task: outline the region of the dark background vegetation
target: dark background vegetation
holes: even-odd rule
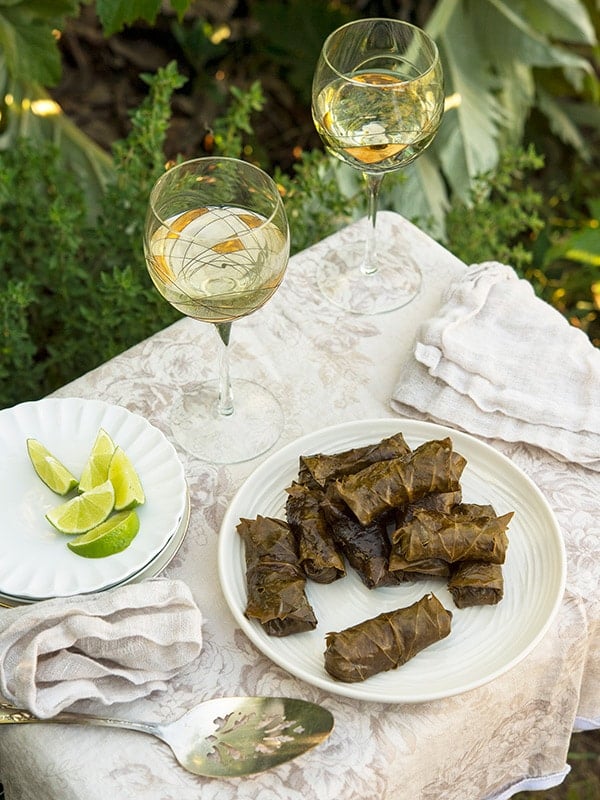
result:
[[[58,0],[53,4],[16,0],[0,10],[0,45],[4,44],[13,105],[0,102],[0,259],[4,265],[0,293],[0,407],[45,395],[177,318],[154,291],[144,267],[140,240],[149,189],[167,160],[213,152],[252,160],[274,174],[280,183],[291,223],[293,252],[299,250],[365,213],[365,193],[355,173],[324,154],[310,115],[310,88],[314,65],[324,38],[337,26],[357,16],[395,15],[427,28],[434,18],[445,57],[467,54],[475,60],[457,64],[486,109],[500,90],[515,63],[537,90],[534,104],[510,146],[502,135],[482,143],[498,152],[496,165],[481,175],[442,161],[444,124],[431,148],[415,164],[429,163],[439,178],[439,185],[422,178],[416,189],[447,194],[442,231],[431,202],[418,213],[402,205],[418,196],[408,170],[385,177],[382,205],[405,213],[467,263],[493,258],[510,264],[597,346],[600,342],[600,84],[598,46],[578,39],[572,9],[561,16],[555,34],[542,18],[526,20],[525,9],[544,6],[543,1],[433,0],[172,0],[171,5],[154,0]],[[504,43],[485,65],[476,60],[499,45],[491,41],[474,53],[487,13],[496,13],[501,6],[518,40]],[[33,96],[40,96],[40,80],[64,110],[59,117],[45,118],[29,112]],[[59,65],[39,58],[38,38],[44,25],[55,27]],[[159,12],[149,20],[121,18],[108,33],[103,12],[153,7]],[[585,58],[589,68],[578,89],[564,77],[578,70],[564,68],[562,59]],[[480,131],[465,118],[458,133],[476,160]],[[597,0],[571,0],[591,18],[588,28],[600,29]],[[446,11],[458,8],[458,21],[449,26]],[[46,148],[58,143],[57,157]],[[456,124],[457,111],[445,116]],[[159,85],[148,89],[153,76]],[[47,17],[53,7],[58,19]]]

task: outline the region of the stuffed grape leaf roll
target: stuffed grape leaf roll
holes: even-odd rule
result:
[[[288,494],[286,504],[286,518],[290,528],[295,537],[298,550],[299,564],[308,578],[320,583],[330,583],[346,574],[343,558],[338,551],[321,506],[324,495],[322,489],[311,489],[297,482],[285,490]]]
[[[255,520],[241,519],[236,529],[244,541],[246,570],[247,594],[246,617],[257,619],[268,635],[282,636],[314,629],[318,623],[305,592],[306,579],[299,565],[294,535],[285,521],[258,515]]]
[[[331,492],[327,492],[321,506],[329,524],[331,533],[338,547],[366,587],[370,589],[382,586],[397,585],[404,578],[400,572],[390,573],[388,566],[390,551],[390,544],[385,520],[381,517],[365,526],[361,525],[345,504]]]
[[[394,669],[404,664],[424,649],[449,635],[451,628],[452,613],[446,610],[434,594],[427,594],[412,605],[389,612],[385,612],[339,632],[331,632],[326,635],[325,669],[335,679],[345,682],[360,682],[380,672]]]
[[[460,479],[467,461],[453,450],[450,438],[425,442],[408,456],[375,463],[356,473],[337,479],[333,485],[339,496],[343,499],[363,525],[367,525],[385,511],[416,501],[432,492],[455,492],[460,490]]]
[[[406,456],[412,451],[400,432],[375,443],[333,454],[324,454],[304,455],[300,457],[300,474],[302,483],[307,480],[307,473],[319,485],[324,488],[328,482],[339,477],[357,472],[374,463],[395,458]]]
[[[504,563],[508,542],[506,530],[514,512],[510,512],[499,517],[486,513],[481,516],[474,515],[472,511],[460,512],[460,505],[457,510],[448,514],[416,508],[410,521],[392,533],[392,549],[390,557],[390,569],[403,568],[404,561],[415,562],[423,559],[436,558],[451,563],[459,561],[481,561],[500,564]]]
[[[467,561],[457,563],[452,571],[448,584],[448,588],[457,607],[462,609],[467,607],[483,605],[493,605],[499,603],[503,597],[504,589],[504,583],[502,566],[498,564],[480,562]]]

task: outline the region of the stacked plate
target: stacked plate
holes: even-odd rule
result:
[[[143,418],[119,406],[76,398],[49,398],[41,401],[25,403],[0,411],[0,605],[15,605],[56,597],[95,592],[154,576],[163,570],[176,553],[186,533],[189,519],[189,498],[183,467],[175,450],[160,431]],[[69,537],[55,531],[44,517],[48,510],[64,501],[44,485],[34,471],[27,452],[26,438],[36,438],[77,476],[81,473],[100,427],[104,428],[116,444],[123,448],[131,460],[141,480],[147,500],[139,509],[140,531],[126,550],[105,558],[87,559],[75,554],[65,545]]]

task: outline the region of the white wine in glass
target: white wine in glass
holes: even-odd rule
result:
[[[403,307],[419,293],[421,282],[419,266],[404,254],[387,250],[375,233],[379,190],[385,173],[399,169],[416,159],[431,143],[441,123],[444,102],[442,69],[436,45],[424,31],[404,21],[381,18],[352,21],[334,31],[323,45],[315,71],[312,92],[312,112],[315,126],[327,149],[337,158],[363,174],[368,188],[368,209],[369,231],[364,245],[355,245],[327,254],[322,263],[318,275],[319,286],[325,295],[338,306],[354,313],[375,314]]]
[[[235,463],[251,459],[269,449],[278,440],[283,424],[283,413],[279,402],[268,389],[248,380],[232,380],[229,371],[228,345],[233,321],[254,312],[268,301],[282,281],[289,260],[290,237],[284,207],[276,185],[266,173],[249,163],[230,158],[208,157],[184,162],[172,167],[159,178],[151,192],[145,224],[144,249],[148,271],[156,288],[169,303],[186,315],[215,325],[221,345],[221,363],[218,379],[206,381],[178,399],[171,414],[172,433],[182,447],[200,458],[217,463]]]

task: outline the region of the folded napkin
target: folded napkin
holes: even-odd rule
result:
[[[0,693],[8,700],[42,718],[49,718],[79,700],[95,700],[105,705],[133,700],[166,688],[167,681],[199,655],[202,645],[202,617],[187,586],[181,581],[157,579],[137,584],[125,585],[94,594],[52,599],[0,611]]]
[[[485,437],[532,444],[551,452],[557,458],[600,470],[600,352],[583,332],[573,326],[555,309],[537,297],[529,283],[519,278],[511,267],[495,262],[487,262],[469,267],[447,290],[438,314],[421,325],[417,333],[414,355],[405,366],[392,395],[391,407],[401,414],[426,418]]]

